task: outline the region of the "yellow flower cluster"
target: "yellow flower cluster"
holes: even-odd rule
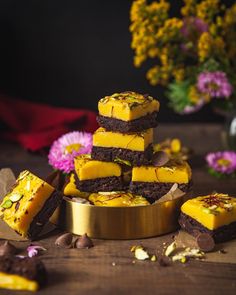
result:
[[[196,11],[196,2],[198,1],[194,0],[184,0],[185,5],[181,8],[181,14],[186,17],[189,16],[195,15]]]
[[[201,19],[208,23],[212,22],[214,17],[219,13],[220,9],[220,1],[218,0],[203,0],[205,1],[201,1],[196,7],[196,16]]]
[[[154,2],[149,5],[148,6],[146,0],[138,0],[133,2],[131,9],[131,15],[130,13],[131,23],[130,30],[132,34],[132,41],[131,46],[135,51],[134,63],[137,68],[149,57],[153,58],[158,56],[158,50],[156,44],[156,28],[162,25],[166,18],[168,17],[169,3],[164,0],[162,0],[158,3]]]
[[[198,52],[199,60],[203,63],[206,59],[211,57],[215,55],[220,55],[224,54],[225,44],[224,39],[223,41],[222,37],[218,36],[214,38],[213,37],[209,32],[203,32],[200,37],[198,41]]]

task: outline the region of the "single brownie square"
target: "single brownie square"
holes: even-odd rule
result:
[[[32,239],[36,238],[55,210],[59,205],[62,199],[62,194],[57,191],[49,184],[28,171],[23,171],[19,176],[13,188],[4,198],[0,206],[0,210],[3,220],[14,230],[22,236]]]
[[[127,91],[128,92],[116,93],[110,96],[107,96],[101,99],[98,104],[99,115],[97,118],[99,125],[109,131],[116,131],[121,133],[138,132],[151,128],[155,128],[157,125],[157,116],[160,106],[159,102],[147,94],[143,95],[135,92]]]
[[[41,261],[36,258],[32,258],[26,257],[22,258],[14,256],[0,256],[0,288],[8,289],[13,290],[17,290],[36,291],[47,283],[47,274],[44,265]]]
[[[171,162],[165,165],[160,167],[152,166],[147,166],[133,167],[132,172],[132,177],[129,189],[133,193],[142,195],[146,198],[152,203],[159,199],[164,195],[170,190],[174,183],[178,183],[178,188],[185,192],[189,191],[192,185],[191,178],[191,169],[187,162],[183,161],[181,163]]]
[[[74,161],[75,165],[75,175],[76,185],[79,190],[83,192],[88,192],[109,191],[120,191],[123,189],[122,172],[121,166],[117,163],[109,162],[104,162],[92,159],[90,155],[86,154],[87,155],[80,155],[76,157]]]
[[[93,159],[110,162],[112,161],[119,160],[128,161],[131,165],[136,166],[144,165],[149,164],[152,158],[153,152],[152,144],[153,140],[153,129],[149,129],[139,133],[131,133],[124,134],[116,132],[108,131],[104,128],[100,128],[96,130],[93,136],[93,146],[91,155]]]
[[[204,196],[200,196],[196,198],[189,200],[182,205],[181,209],[181,213],[179,219],[179,223],[182,229],[186,231],[192,235],[197,236],[199,232],[206,233],[210,234],[217,243],[226,241],[231,239],[236,238],[236,199],[226,194],[215,193],[210,195]]]

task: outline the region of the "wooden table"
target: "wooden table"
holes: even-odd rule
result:
[[[186,264],[176,263],[167,267],[161,267],[157,262],[145,261],[134,261],[133,255],[130,251],[131,245],[142,244],[151,252],[156,254],[164,242],[169,242],[165,236],[155,238],[131,241],[94,240],[95,247],[87,250],[69,249],[62,249],[56,248],[54,243],[59,231],[55,231],[37,243],[48,249],[41,257],[47,267],[49,275],[49,285],[38,293],[43,295],[82,294],[176,294],[236,294],[236,264],[214,263],[195,261],[190,261]],[[214,190],[229,193],[236,196],[236,180],[218,180],[209,175],[205,168],[204,155],[209,151],[215,151],[221,148],[221,141],[220,137],[221,127],[217,125],[194,124],[160,125],[156,133],[158,141],[167,137],[179,137],[188,146],[194,148],[195,154],[191,161],[193,170],[194,190],[195,194],[207,194]],[[25,168],[43,177],[50,171],[46,158],[26,152],[16,145],[5,143],[0,143],[0,167],[11,167],[16,174]],[[13,294],[12,291],[0,290],[0,295]],[[20,247],[24,250],[28,243],[20,243]],[[29,294],[22,291],[20,294]]]

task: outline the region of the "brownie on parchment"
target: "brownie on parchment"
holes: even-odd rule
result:
[[[213,230],[210,230],[194,219],[187,215],[182,212],[181,213],[179,219],[179,223],[182,229],[194,236],[198,236],[200,232],[201,233],[206,233],[212,236],[215,242],[218,243],[224,242],[230,240],[234,238],[236,238],[236,222],[233,222],[227,225],[224,225],[217,228]]]
[[[0,271],[4,276],[9,275],[15,275],[26,279],[32,282],[36,282],[38,286],[39,287],[34,290],[30,290],[33,291],[37,291],[37,289],[42,287],[46,285],[47,281],[47,273],[44,264],[38,259],[34,257],[32,258],[26,257],[22,258],[15,256],[0,256]],[[14,288],[14,283],[13,281],[13,286],[6,286],[13,290]],[[1,286],[1,277],[0,279],[0,288]],[[18,289],[19,291],[19,287],[18,285]],[[5,284],[4,287],[6,287]]]
[[[117,177],[115,176],[100,178],[84,180],[79,180],[77,175],[75,173],[76,186],[80,191],[85,192],[103,192],[118,191],[122,191],[124,188],[123,182],[121,176]]]
[[[103,147],[93,146],[91,155],[93,159],[104,161],[111,162],[117,159],[130,162],[132,166],[136,166],[147,165],[151,162],[153,154],[153,148],[151,143],[146,149],[144,152],[138,151],[134,151],[127,149],[119,148],[107,147]]]
[[[147,199],[150,203],[152,203],[159,199],[164,195],[169,192],[171,188],[173,185],[173,183],[153,182],[141,182],[135,181],[137,182],[131,182],[130,185],[129,189],[132,193],[141,195]],[[186,183],[178,184],[178,188],[184,192],[188,192],[192,187],[192,181],[188,182],[190,183]]]
[[[157,119],[158,113],[159,112],[155,111],[153,112],[148,114],[140,118],[129,121],[125,121],[115,118],[102,116],[102,115],[97,116],[97,121],[99,125],[109,131],[114,131],[122,133],[127,133],[132,132],[137,133],[135,132],[140,132],[147,129],[157,127]]]

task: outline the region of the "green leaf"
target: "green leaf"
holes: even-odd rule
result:
[[[188,80],[184,80],[186,81],[178,82],[173,82],[168,85],[168,90],[166,94],[170,101],[170,105],[177,113],[181,113],[184,109],[186,106],[191,105],[188,95],[190,86],[191,86],[191,82]]]

